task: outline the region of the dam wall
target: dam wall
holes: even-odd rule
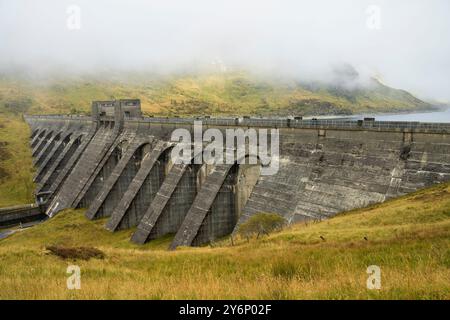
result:
[[[175,234],[171,249],[183,245],[202,245],[229,234],[255,213],[268,212],[280,214],[291,224],[300,221],[325,219],[341,212],[377,203],[438,183],[450,181],[450,123],[380,122],[370,118],[362,121],[328,120],[230,118],[168,118],[142,117],[139,100],[95,101],[92,106],[92,116],[25,116],[32,129],[31,146],[37,169],[37,199],[46,209],[46,214],[51,217],[66,208],[85,207],[88,219],[107,218],[106,228],[111,231],[137,227],[131,241],[142,244],[167,234]],[[226,134],[227,129],[253,129],[259,134],[272,130],[279,132],[278,170],[272,174],[261,174],[263,164],[223,164],[171,163],[170,151],[178,144],[170,139],[175,129],[185,129],[195,137],[195,127],[200,121],[202,134],[211,128]],[[229,148],[223,152],[237,153]]]

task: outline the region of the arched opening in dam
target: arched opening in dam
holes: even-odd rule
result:
[[[178,230],[183,222],[197,194],[200,187],[200,177],[199,177],[202,165],[194,164],[192,160],[191,163],[184,168],[184,171],[169,199],[163,208],[157,213],[154,207],[152,214],[157,215],[155,224],[145,241],[146,242],[150,240],[158,238],[168,234],[175,234]]]
[[[61,154],[69,142],[72,134],[68,134],[58,146],[54,152],[53,152],[48,160],[44,165],[43,168],[40,168],[37,175],[35,179],[35,182],[39,183],[48,171],[51,168],[55,161]]]
[[[53,131],[51,131],[43,137],[39,142],[35,148],[35,149],[32,154],[33,158],[34,157],[38,156],[43,149],[44,148],[51,137],[53,133]]]
[[[111,187],[105,183],[106,179],[102,181],[103,188],[110,188],[106,196],[103,200],[98,210],[95,210],[93,218],[103,217],[112,215],[116,206],[121,199],[141,167],[143,160],[152,150],[152,144],[147,142],[137,147],[133,153],[128,157],[123,155],[115,160],[122,162],[117,164],[117,173],[118,177]],[[131,150],[125,151],[131,153]],[[91,204],[95,206],[95,203]]]
[[[216,196],[212,205],[209,210],[192,242],[192,246],[197,246],[212,242],[220,238],[228,235],[232,233],[247,202],[254,187],[259,179],[261,172],[261,166],[259,158],[257,164],[248,164],[248,156],[242,164],[236,163],[230,168],[226,177]]]
[[[36,131],[40,133],[34,138],[34,139],[31,145],[32,150],[34,148],[35,148],[42,139],[46,132],[46,129],[41,129],[43,130],[38,130]]]
[[[101,168],[93,180],[89,187],[84,196],[78,205],[78,208],[85,208],[89,206],[103,187],[103,185],[109,177],[119,162],[121,160],[129,145],[129,140],[122,140],[113,150],[109,155]]]
[[[42,153],[36,161],[35,164],[36,167],[40,168],[41,165],[49,154],[53,151],[54,146],[58,143],[61,137],[62,132],[59,132],[54,138],[50,140],[49,144],[47,144],[47,145]]]
[[[54,132],[55,131],[49,131],[51,132],[47,132],[41,139],[39,143],[33,151],[32,157],[37,157],[47,144],[48,142],[51,138]]]
[[[30,137],[30,138],[32,141],[37,134],[38,134],[39,130],[40,129],[37,129],[33,131]]]
[[[111,229],[116,230],[127,229],[138,225],[140,221],[145,214],[164,182],[174,164],[171,163],[170,154],[172,147],[164,149],[161,153],[158,153],[156,161],[152,162],[151,160],[152,155],[150,154],[148,158],[151,167],[142,184],[129,205],[124,211],[124,206],[119,206],[119,210],[115,210],[114,215],[115,215],[107,225],[112,226],[113,221],[117,221],[116,225]],[[126,201],[126,199],[122,199],[121,202]]]
[[[81,144],[83,139],[83,135],[78,135],[80,136],[75,137],[71,143],[70,141],[63,151],[64,156],[59,162],[56,167],[52,172],[45,182],[43,181],[43,185],[39,192],[48,192],[60,174],[66,167],[73,156]],[[55,192],[60,188],[58,187],[53,191]],[[65,177],[61,177],[61,181],[62,179]],[[68,146],[68,150],[66,150],[67,148]]]

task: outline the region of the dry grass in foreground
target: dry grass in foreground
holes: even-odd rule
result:
[[[112,234],[102,228],[106,220],[92,222],[85,219],[82,211],[68,210],[41,225],[19,232],[0,242],[0,299],[258,299],[450,299],[450,185],[441,185],[408,196],[368,208],[354,211],[320,223],[300,224],[259,240],[238,240],[232,248],[229,239],[222,240],[213,247],[184,248],[171,252],[166,250],[172,237],[167,237],[139,247],[129,242],[133,229]],[[103,259],[62,259],[51,254],[45,249],[50,246],[95,248],[104,253]],[[366,268],[370,265],[377,265],[381,267],[382,290],[368,290]],[[78,264],[81,269],[81,290],[67,290],[67,265]]]

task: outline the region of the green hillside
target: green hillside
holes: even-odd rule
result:
[[[31,149],[29,145],[30,129],[20,116],[9,114],[0,115],[0,207],[30,203],[34,202],[33,192],[35,187],[33,181],[34,169],[32,160]]]
[[[283,231],[258,239],[236,239],[233,247],[228,238],[218,242],[211,247],[181,248],[175,251],[167,251],[171,236],[140,246],[132,244],[129,240],[134,229],[111,233],[104,229],[105,219],[92,222],[85,218],[82,210],[68,210],[40,225],[16,233],[0,242],[0,299],[180,299],[450,299],[450,184],[444,184],[375,206],[350,212],[322,222],[294,225]],[[78,265],[81,270],[81,290],[68,290],[66,286],[67,276],[66,270],[68,265]],[[381,290],[370,290],[366,288],[367,268],[372,264],[381,268]],[[71,253],[75,247],[81,247],[77,252],[85,255],[100,250],[104,257],[85,260],[70,257],[65,260],[56,255]],[[52,252],[45,248],[56,246]]]
[[[430,109],[432,106],[416,98],[406,91],[390,88],[373,79],[369,85],[346,87],[338,81],[334,85],[319,83],[307,83],[264,77],[241,72],[231,73],[212,73],[158,77],[145,74],[108,74],[92,76],[57,78],[42,80],[32,80],[21,77],[12,78],[8,76],[0,77],[0,112],[53,113],[73,113],[88,112],[92,100],[128,98],[141,98],[144,112],[153,114],[186,116],[200,114],[225,115],[315,115],[348,114],[366,112],[392,112]]]

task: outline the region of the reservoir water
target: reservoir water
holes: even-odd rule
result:
[[[357,115],[349,117],[356,120],[362,119],[365,117],[374,117],[378,121],[411,121],[416,122],[414,121],[425,122],[437,122],[441,123],[446,122],[450,122],[450,107],[449,109],[433,112],[414,113],[396,114],[375,114]]]

